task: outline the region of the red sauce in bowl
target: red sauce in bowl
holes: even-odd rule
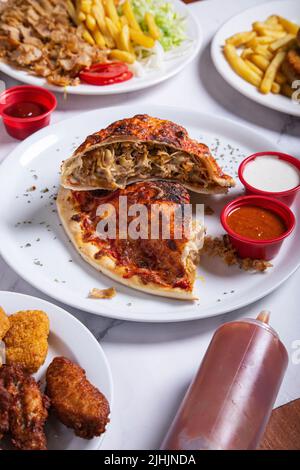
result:
[[[17,118],[23,118],[25,119],[39,116],[43,114],[47,111],[46,107],[39,103],[31,102],[27,102],[23,101],[25,102],[18,102],[11,105],[4,109],[4,113],[7,115]]]
[[[259,206],[249,205],[244,205],[233,210],[227,217],[227,225],[237,234],[253,240],[270,240],[278,238],[286,232],[287,228],[283,220],[279,215],[272,211]]]

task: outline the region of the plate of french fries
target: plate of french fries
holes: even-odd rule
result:
[[[92,95],[103,95],[124,93],[139,90],[152,86],[170,78],[178,73],[192,61],[198,53],[202,42],[201,30],[197,21],[184,4],[179,0],[66,0],[65,4],[72,26],[77,28],[77,33],[88,45],[98,49],[100,56],[99,63],[116,62],[125,64],[132,76],[129,80],[97,86],[83,81],[75,74],[73,79],[72,71],[66,74],[66,86],[63,77],[59,85],[51,83],[48,79],[38,75],[33,67],[26,70],[22,67],[18,67],[6,60],[0,61],[0,70],[11,77],[27,84],[47,87],[52,90],[69,94]]]
[[[212,59],[219,73],[230,85],[249,98],[267,107],[296,116],[300,116],[300,7],[299,0],[269,2],[246,10],[232,18],[223,25],[214,37],[211,48]]]

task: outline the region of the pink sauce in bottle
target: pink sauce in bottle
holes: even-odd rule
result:
[[[288,354],[277,334],[268,324],[269,317],[268,313],[263,312],[255,319],[248,319],[230,322],[219,327],[214,335],[197,374],[187,393],[171,427],[162,445],[161,450],[203,450],[207,449],[240,450],[248,450],[257,448],[262,437],[275,401],[288,363]]]

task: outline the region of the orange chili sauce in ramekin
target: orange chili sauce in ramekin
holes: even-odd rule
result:
[[[258,206],[250,205],[244,205],[233,210],[227,217],[227,224],[235,233],[244,237],[254,240],[271,240],[280,237],[287,229],[287,228],[282,218],[273,211]]]

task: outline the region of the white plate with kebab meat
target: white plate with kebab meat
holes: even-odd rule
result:
[[[207,183],[215,172],[212,186],[206,185],[206,194],[197,193],[201,179],[188,169],[191,162],[185,161],[184,171],[197,177],[188,184],[191,194],[181,185],[170,181],[133,183],[127,187],[137,202],[146,204],[145,195],[151,200],[151,189],[155,184],[159,189],[163,202],[172,205],[175,196],[179,203],[205,204],[208,214],[200,221],[199,242],[203,244],[204,226],[208,236],[220,236],[224,233],[218,216],[226,203],[245,192],[237,177],[237,169],[243,158],[258,151],[275,150],[274,145],[261,135],[234,122],[195,112],[174,108],[140,105],[97,110],[65,121],[38,132],[22,143],[2,164],[0,173],[1,195],[8,202],[0,208],[0,227],[2,235],[1,254],[9,265],[21,276],[37,288],[60,301],[92,313],[126,320],[156,322],[181,321],[207,317],[231,311],[255,301],[275,289],[297,269],[300,260],[296,255],[299,229],[287,240],[269,268],[264,273],[241,270],[239,265],[228,266],[217,257],[210,257],[200,250],[200,263],[191,282],[193,290],[173,283],[170,290],[174,295],[159,289],[178,266],[178,252],[163,243],[144,247],[143,253],[153,254],[141,260],[131,258],[142,248],[139,244],[131,251],[121,247],[121,255],[128,254],[127,261],[114,264],[99,263],[99,255],[81,249],[82,242],[90,243],[93,251],[94,243],[89,234],[80,231],[91,227],[92,219],[88,217],[95,197],[105,202],[114,202],[118,192],[111,192],[111,183],[107,186],[104,201],[102,192],[89,191],[94,187],[92,181],[85,181],[86,191],[59,190],[61,181],[60,164],[69,158],[87,136],[92,134],[62,169],[77,168],[79,154],[88,150],[96,149],[99,142],[106,138],[109,145],[123,147],[114,141],[111,133],[128,133],[128,121],[138,140],[144,130],[150,139],[174,137],[186,142],[186,152],[195,150],[203,161],[211,160],[210,175],[206,172],[202,180]],[[80,208],[69,216],[63,213],[61,195],[66,193],[77,195],[76,204],[84,202],[87,218],[81,227]],[[133,274],[121,272],[114,268],[121,265],[126,267],[128,260],[135,262],[135,273],[143,283],[135,283]],[[120,159],[118,168],[124,181],[132,170],[128,170],[126,159]],[[154,279],[155,295],[151,294],[147,269],[162,277]],[[181,245],[185,254],[197,250],[197,244]],[[184,126],[192,138],[207,145],[191,143],[184,130],[177,125]],[[119,119],[123,120],[103,132],[97,132]],[[161,166],[156,174],[161,178],[168,166]],[[76,184],[76,178],[67,182],[63,179],[64,186]],[[299,206],[296,202],[292,208],[299,218]],[[172,121],[166,127],[161,118]],[[193,266],[185,278],[194,275]],[[60,193],[58,206],[60,218],[57,209],[57,192]],[[161,119],[149,119],[144,113]],[[139,152],[139,141],[133,151]],[[231,187],[234,178],[237,186]],[[135,120],[126,119],[139,115]],[[152,155],[159,154],[156,149]]]
[[[0,70],[11,77],[27,84],[46,87],[57,92],[85,95],[101,95],[125,93],[142,89],[155,85],[175,75],[185,68],[198,53],[202,42],[202,35],[196,19],[191,15],[187,7],[180,0],[135,0],[114,2],[114,0],[80,0],[76,1],[48,0],[19,0],[12,2],[5,3],[0,3],[0,30],[3,40],[0,46]],[[94,64],[100,65],[101,70],[94,71],[91,79],[90,74],[81,75]],[[109,62],[118,62],[121,66],[103,70],[103,64]]]
[[[110,368],[102,348],[88,329],[69,313],[59,307],[41,299],[17,293],[1,291],[0,296],[0,355],[1,359],[0,374],[0,445],[2,449],[37,450],[97,450],[101,444],[111,411],[113,396],[113,386]],[[6,354],[6,362],[3,355],[4,350]]]

